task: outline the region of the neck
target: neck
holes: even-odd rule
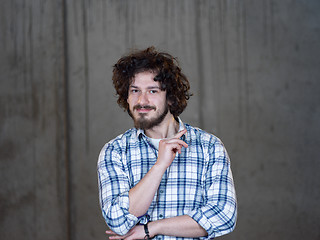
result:
[[[157,139],[169,138],[173,136],[178,132],[179,128],[179,124],[174,118],[172,114],[167,114],[167,115],[162,122],[158,125],[150,129],[146,130],[145,129],[145,133],[148,137],[152,138]]]

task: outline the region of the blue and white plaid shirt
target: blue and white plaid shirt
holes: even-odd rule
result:
[[[183,148],[182,153],[178,154],[162,178],[159,188],[146,214],[138,217],[129,213],[129,190],[139,182],[156,162],[159,151],[151,144],[149,138],[140,130],[133,128],[107,143],[100,152],[98,163],[99,197],[103,216],[110,229],[121,235],[126,234],[135,224],[183,215],[188,215],[204,228],[209,235],[203,239],[213,238],[229,233],[234,229],[237,217],[236,198],[229,157],[222,143],[217,137],[202,130],[185,124],[187,133],[180,138],[188,144],[188,148]],[[157,239],[183,239],[174,237],[157,235]]]

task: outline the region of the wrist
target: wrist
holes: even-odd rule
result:
[[[149,222],[145,223],[147,224],[144,224],[145,237],[143,238],[146,240],[150,240],[151,239],[150,234],[148,227]]]
[[[168,167],[163,163],[158,160],[157,160],[153,167],[158,173],[164,174],[164,173],[167,169]]]
[[[154,238],[155,236],[160,234],[159,230],[158,226],[159,228],[159,219],[158,221],[150,222],[148,223],[148,227],[150,238]]]

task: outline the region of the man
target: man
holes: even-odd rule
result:
[[[155,238],[160,239],[195,238],[210,239],[229,233],[234,229],[237,215],[236,206],[236,199],[229,157],[222,143],[217,137],[202,130],[183,123],[179,117],[187,105],[187,101],[190,97],[189,88],[189,82],[172,56],[166,53],[158,52],[151,47],[145,50],[135,52],[120,59],[114,67],[113,72],[113,82],[117,92],[119,105],[125,109],[133,119],[135,128],[129,130],[106,144],[101,151],[98,162],[99,194],[101,207],[103,216],[110,230],[106,231],[110,239],[146,239]]]

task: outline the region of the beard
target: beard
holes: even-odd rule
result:
[[[169,108],[167,103],[163,111],[157,116],[153,118],[149,119],[146,118],[147,114],[148,113],[139,113],[139,117],[137,118],[134,117],[130,109],[128,109],[128,112],[131,117],[134,121],[134,127],[138,129],[140,129],[147,130],[159,125],[164,119],[168,113],[169,112]],[[155,111],[155,107],[151,106],[145,106],[138,105],[134,106],[133,110],[142,108],[149,109],[154,109]]]

